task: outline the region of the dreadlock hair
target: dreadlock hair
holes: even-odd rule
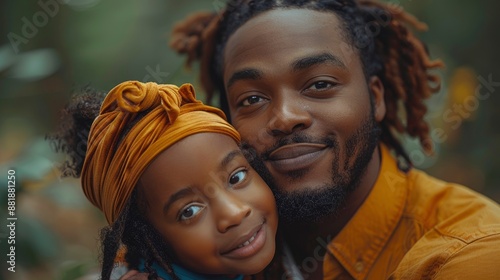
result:
[[[154,262],[161,267],[174,279],[180,279],[173,273],[169,246],[157,231],[146,219],[144,213],[148,206],[142,194],[143,189],[139,184],[134,190],[124,209],[114,223],[100,230],[101,252],[100,258],[102,267],[101,278],[105,280],[110,279],[118,254],[125,250],[125,260],[130,269],[138,269],[142,261],[148,275],[148,279],[158,279],[159,277],[153,266]],[[76,178],[80,177],[87,147],[87,141],[92,123],[99,113],[100,107],[107,93],[98,91],[89,87],[86,87],[76,92],[69,104],[62,110],[58,130],[45,137],[50,141],[54,151],[66,153],[68,157],[61,167],[63,176],[71,176]],[[127,128],[120,137],[121,140],[133,126],[144,114],[138,114],[135,120],[129,123]]]
[[[200,79],[209,103],[215,91],[219,91],[220,105],[228,117],[229,113],[222,73],[223,51],[230,36],[241,26],[254,17],[268,10],[294,8],[332,12],[340,18],[347,42],[358,54],[361,60],[366,80],[373,76],[378,76],[384,85],[385,91],[384,97],[386,108],[386,114],[380,125],[382,129],[381,141],[394,150],[411,165],[411,160],[403,148],[397,135],[407,134],[418,138],[425,152],[430,154],[434,151],[429,132],[429,125],[424,119],[427,107],[423,101],[440,90],[440,78],[435,74],[430,74],[430,70],[445,66],[440,60],[431,60],[425,45],[409,30],[407,26],[420,30],[426,30],[427,26],[397,5],[385,4],[371,0],[229,0],[224,11],[219,13],[198,13],[177,24],[172,31],[171,47],[178,52],[187,55],[188,67],[195,59],[200,61]]]

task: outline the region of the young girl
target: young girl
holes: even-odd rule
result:
[[[89,90],[65,110],[66,123],[55,139],[65,143],[64,149],[73,159],[65,166],[72,168],[76,176],[80,176],[84,193],[91,202],[103,212],[110,226],[102,230],[102,279],[109,279],[119,251],[126,250],[125,260],[130,268],[148,272],[151,279],[242,279],[242,275],[251,275],[263,270],[274,256],[277,225],[277,215],[273,195],[267,185],[250,166],[238,146],[240,139],[236,130],[228,124],[222,111],[204,104],[196,99],[192,86],[188,84],[178,86],[130,81],[119,84],[109,92],[100,106],[103,97]]]

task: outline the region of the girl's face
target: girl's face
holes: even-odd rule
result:
[[[140,184],[147,202],[146,216],[173,250],[176,262],[193,271],[206,274],[253,274],[263,270],[272,259],[275,251],[275,237],[277,226],[277,216],[274,198],[271,191],[258,174],[252,169],[235,142],[231,137],[216,133],[198,133],[185,138],[164,151],[147,167],[140,180]]]

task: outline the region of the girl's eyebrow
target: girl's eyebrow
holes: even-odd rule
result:
[[[178,200],[187,196],[195,194],[195,191],[193,187],[189,186],[188,186],[176,192],[170,196],[168,200],[165,204],[163,208],[163,213],[167,213],[170,208],[174,202]],[[220,164],[220,169],[224,169],[234,158],[239,156],[244,157],[243,152],[239,149],[235,149],[225,155]]]
[[[163,209],[163,213],[167,213],[173,203],[178,200],[182,198],[187,196],[192,195],[195,193],[192,187],[186,187],[176,192],[170,196],[167,202],[164,206]]]
[[[235,157],[239,156],[244,157],[244,156],[241,150],[239,148],[228,153],[222,160],[220,164],[220,169],[224,169]]]

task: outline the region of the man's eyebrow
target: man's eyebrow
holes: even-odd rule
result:
[[[263,76],[262,72],[256,69],[251,68],[247,68],[242,70],[241,70],[234,73],[229,79],[227,84],[227,88],[231,87],[236,81],[243,80],[255,80],[259,79]]]
[[[167,213],[172,204],[176,201],[186,196],[194,194],[194,191],[192,187],[188,187],[184,188],[171,195],[167,202],[164,206],[163,209],[163,213]]]
[[[238,156],[245,157],[240,149],[238,149],[230,152],[223,158],[220,164],[220,168],[223,169],[236,157]]]
[[[344,69],[348,69],[347,68],[343,62],[338,57],[328,53],[322,53],[320,54],[301,58],[297,60],[292,63],[292,68],[294,71],[298,71],[303,70],[312,66],[319,64],[329,63],[340,67]]]

